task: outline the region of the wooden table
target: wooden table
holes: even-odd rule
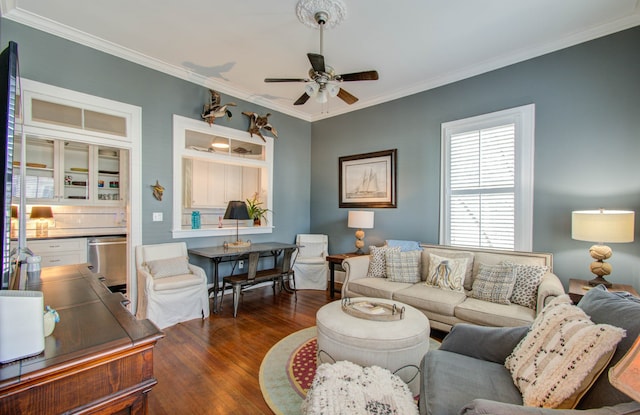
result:
[[[45,350],[40,355],[0,365],[0,414],[32,413],[37,414],[83,413],[122,414],[147,414],[147,394],[157,382],[153,375],[153,346],[164,334],[148,320],[136,320],[124,306],[129,301],[120,293],[111,293],[100,280],[99,275],[89,272],[87,264],[79,265],[43,268],[40,280],[27,283],[26,290],[43,291],[44,305],[49,305],[58,311],[60,319],[51,335],[45,338]]]
[[[217,246],[188,249],[189,254],[197,255],[211,260],[211,269],[210,274],[213,280],[213,307],[214,313],[218,313],[217,296],[220,289],[219,284],[219,264],[222,262],[229,262],[236,261],[242,258],[248,257],[249,253],[254,252],[259,252],[261,257],[273,257],[273,267],[276,267],[277,258],[284,249],[289,248],[297,247],[297,244],[291,244],[275,242],[266,242],[262,243],[253,243],[249,246],[236,248],[231,247]]]
[[[335,292],[335,266],[337,265],[341,267],[343,261],[348,258],[362,255],[363,254],[349,253],[342,254],[334,254],[326,256],[326,260],[329,264],[330,272],[330,282],[329,286],[330,290],[330,298],[334,300]]]
[[[588,280],[576,279],[570,279],[569,290],[569,295],[574,304],[577,304],[587,291],[593,287],[589,285]],[[613,284],[612,287],[608,287],[607,290],[615,292],[626,291],[639,298],[638,292],[631,285],[619,284]]]

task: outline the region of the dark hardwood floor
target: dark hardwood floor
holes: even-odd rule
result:
[[[309,290],[298,291],[298,301],[294,302],[294,296],[285,292],[273,295],[271,287],[264,287],[246,292],[241,301],[237,318],[233,319],[231,295],[226,295],[223,309],[220,314],[212,314],[206,320],[193,320],[164,329],[166,336],[157,343],[154,354],[154,369],[158,383],[149,394],[149,415],[176,414],[273,414],[263,399],[258,380],[259,370],[263,358],[272,346],[291,333],[315,325],[315,316],[318,309],[330,301],[328,292]],[[432,331],[432,336],[441,340],[445,333]],[[337,290],[336,299],[340,296]]]
[[[283,292],[274,296],[271,287],[264,287],[246,292],[241,301],[237,318],[233,319],[231,296],[225,295],[224,307],[220,314],[212,314],[206,320],[193,320],[164,329],[166,337],[159,341],[154,351],[154,369],[158,383],[149,394],[149,415],[171,414],[273,414],[263,399],[258,380],[259,369],[263,358],[273,345],[291,333],[315,325],[315,314],[320,307],[330,301],[328,292],[305,290],[298,292],[298,301],[294,302],[294,295]]]

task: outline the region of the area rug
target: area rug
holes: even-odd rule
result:
[[[301,411],[301,405],[312,382],[316,371],[317,332],[315,326],[294,333],[282,339],[271,348],[265,356],[262,362],[259,373],[259,382],[264,399],[273,412],[277,415],[299,415]],[[439,347],[439,342],[430,338],[430,349],[435,349]]]

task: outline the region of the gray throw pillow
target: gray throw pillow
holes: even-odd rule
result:
[[[509,305],[515,281],[515,269],[513,265],[494,265],[480,264],[478,273],[473,282],[471,296],[478,299],[495,303]]]
[[[611,385],[608,379],[608,370],[620,360],[629,349],[640,334],[640,300],[628,293],[608,292],[604,286],[600,285],[589,290],[583,297],[577,305],[597,324],[610,324],[626,330],[626,337],[621,340],[611,360],[608,365],[593,385],[578,404],[577,409],[586,409],[618,404],[631,401],[631,398]]]

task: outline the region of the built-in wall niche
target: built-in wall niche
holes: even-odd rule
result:
[[[209,125],[205,122],[174,115],[174,156],[173,160],[174,172],[174,195],[173,234],[174,238],[235,235],[237,222],[221,220],[228,202],[232,200],[248,200],[257,194],[264,207],[272,211],[273,139],[268,137],[266,143],[257,137],[251,137],[247,132],[216,125]],[[252,221],[240,222],[239,234],[259,234],[272,232],[273,220],[269,211],[266,222],[259,226],[254,226]],[[191,215],[196,210],[201,214],[201,229],[191,229]]]

